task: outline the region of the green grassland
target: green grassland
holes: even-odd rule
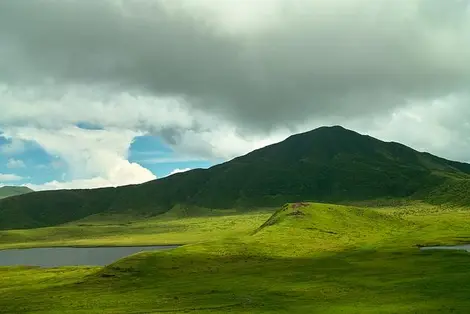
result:
[[[190,213],[185,209],[175,207],[170,211],[157,217],[139,216],[131,214],[116,214],[110,215],[104,214],[94,215],[78,221],[56,227],[0,231],[0,249],[6,249],[28,247],[81,246],[123,246],[189,244],[201,242],[216,238],[217,239],[248,234],[270,217],[272,210],[263,210],[241,213],[236,211],[222,210],[191,209]]]
[[[239,212],[199,210],[198,214],[188,215],[183,208],[175,208],[163,216],[147,217],[97,215],[70,224],[49,228],[0,232],[0,248],[66,245],[189,244],[173,250],[141,253],[130,256],[105,267],[68,267],[44,269],[33,267],[0,267],[0,313],[288,313],[467,313],[470,305],[470,279],[469,256],[466,252],[450,251],[420,251],[416,245],[470,243],[470,212],[465,208],[430,205],[418,202],[366,207],[321,204],[289,204],[276,211]]]

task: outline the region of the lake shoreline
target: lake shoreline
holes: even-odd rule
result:
[[[435,250],[448,250],[465,251],[470,252],[470,244],[466,243],[468,244],[445,245],[423,246],[421,246],[418,248],[422,251]]]
[[[68,266],[106,266],[126,257],[137,253],[151,251],[163,251],[176,249],[179,246],[157,246],[130,246],[120,247],[116,246],[100,247],[56,247],[17,249],[0,251],[0,266],[38,266],[44,268],[52,268]]]

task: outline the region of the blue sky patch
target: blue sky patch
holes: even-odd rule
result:
[[[166,176],[173,172],[176,169],[184,169],[188,168],[192,169],[199,168],[208,168],[219,162],[218,160],[211,160],[181,155],[178,154],[157,137],[151,136],[142,136],[135,139],[130,148],[129,161],[138,163],[150,170],[159,178]]]
[[[0,155],[0,173],[5,174],[13,174],[22,177],[22,180],[7,182],[0,182],[0,184],[12,184],[16,185],[28,183],[39,184],[50,181],[59,179],[66,169],[59,159],[50,155],[34,142],[22,141],[23,147],[21,150],[9,150],[13,142],[12,141],[0,136],[0,148],[2,148]]]

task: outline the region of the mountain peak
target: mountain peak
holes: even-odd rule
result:
[[[278,206],[288,202],[314,201],[321,202],[343,202],[373,200],[385,198],[405,198],[423,195],[451,180],[459,182],[463,179],[470,181],[470,165],[451,161],[428,154],[419,152],[398,143],[388,143],[337,125],[318,128],[308,132],[294,135],[279,143],[262,148],[209,169],[190,171],[139,185],[93,190],[48,191],[32,193],[0,201],[0,228],[41,227],[63,223],[110,210],[118,212],[130,210],[154,214],[161,214],[178,205],[188,208],[200,207],[207,208],[250,208]],[[21,222],[12,218],[17,217],[25,217]],[[63,207],[68,208],[67,214],[63,214]]]
[[[325,140],[335,140],[345,138],[349,138],[349,139],[354,137],[359,138],[370,138],[369,136],[361,134],[355,131],[346,128],[340,125],[335,125],[331,126],[322,126],[302,133],[298,133],[291,136],[288,138],[321,138]]]

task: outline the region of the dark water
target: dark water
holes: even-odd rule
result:
[[[465,244],[463,245],[446,246],[442,246],[424,247],[419,248],[422,250],[464,250],[468,252],[470,252],[470,244]]]
[[[163,250],[175,248],[178,246],[149,246],[147,247],[105,247],[83,248],[64,247],[60,248],[40,248],[24,249],[4,250],[0,251],[0,266],[16,266],[20,265],[31,266],[51,267],[68,266],[104,266],[124,257],[131,255],[138,252],[147,251]]]

